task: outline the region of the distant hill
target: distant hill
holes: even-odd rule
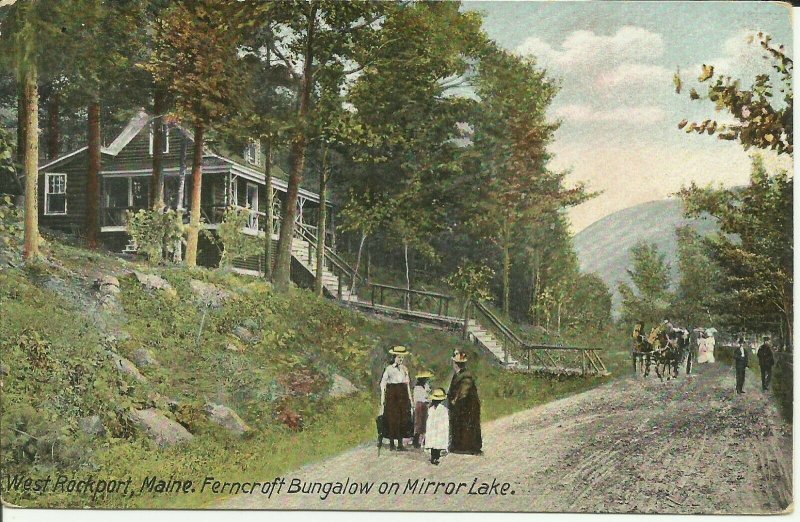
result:
[[[705,235],[717,231],[717,226],[710,218],[690,219],[683,218],[683,203],[678,199],[668,199],[640,204],[614,213],[599,220],[577,234],[573,239],[582,272],[594,272],[612,289],[614,311],[618,310],[621,300],[618,290],[618,284],[622,281],[630,282],[626,269],[631,267],[631,248],[639,241],[656,242],[660,251],[664,253],[671,267],[673,285],[677,284],[677,246],[674,233],[676,227],[690,225],[700,234]]]

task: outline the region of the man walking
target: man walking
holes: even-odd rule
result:
[[[745,374],[748,362],[748,355],[745,346],[744,338],[740,336],[737,341],[737,345],[733,351],[733,356],[735,364],[736,378],[736,391],[739,395],[745,393],[743,389]]]
[[[762,390],[767,391],[772,375],[772,370],[774,363],[774,357],[769,336],[763,336],[763,344],[759,347],[757,355],[761,372]]]

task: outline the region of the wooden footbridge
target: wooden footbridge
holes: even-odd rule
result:
[[[326,246],[323,267],[323,288],[326,295],[350,307],[369,313],[377,314],[458,333],[471,341],[493,357],[496,363],[511,371],[581,376],[609,374],[596,348],[529,343],[521,338],[483,303],[473,301],[467,304],[465,318],[452,315],[455,297],[439,293],[408,289],[399,287],[365,282],[348,263],[332,250]],[[312,277],[316,277],[316,237],[311,227],[300,225],[292,246],[292,256]]]

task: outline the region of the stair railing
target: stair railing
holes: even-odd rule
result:
[[[352,282],[361,282],[361,278],[351,266],[339,255],[325,244],[324,254],[324,258],[329,264],[331,271],[337,278],[337,293],[336,297],[341,300],[343,289],[343,279],[346,278],[351,282],[352,289]],[[312,252],[316,252],[318,237],[311,231],[309,226],[302,223],[295,227],[295,236],[309,243],[308,252],[309,265],[312,265]]]
[[[560,368],[581,368],[581,374],[585,375],[591,371],[599,375],[607,374],[608,372],[596,349],[582,347],[531,343],[523,340],[493,312],[481,302],[471,301],[476,313],[476,321],[480,315],[480,324],[491,331],[502,344],[505,365],[508,365],[510,348],[520,355],[519,359],[524,360],[529,371],[533,360],[543,367]]]
[[[479,301],[474,300],[470,302],[476,313],[476,321],[479,321],[480,315],[480,324],[490,330],[498,339],[502,346],[504,359],[504,364],[509,365],[509,352],[511,348],[516,352],[524,349],[525,342],[514,332],[494,313],[489,308]],[[530,366],[530,360],[527,365]]]

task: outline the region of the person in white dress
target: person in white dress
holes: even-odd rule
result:
[[[425,444],[425,448],[431,450],[431,463],[438,466],[442,451],[447,449],[449,444],[449,413],[446,404],[447,395],[442,388],[435,388],[430,396],[431,404],[428,409],[428,415],[426,425]]]
[[[715,341],[714,334],[717,330],[711,329],[705,331],[707,336],[706,340],[707,362],[710,363],[714,363],[715,361],[714,355]]]
[[[698,364],[707,363],[708,361],[708,355],[707,338],[705,332],[699,332],[697,341],[698,345],[698,356],[697,360]]]

